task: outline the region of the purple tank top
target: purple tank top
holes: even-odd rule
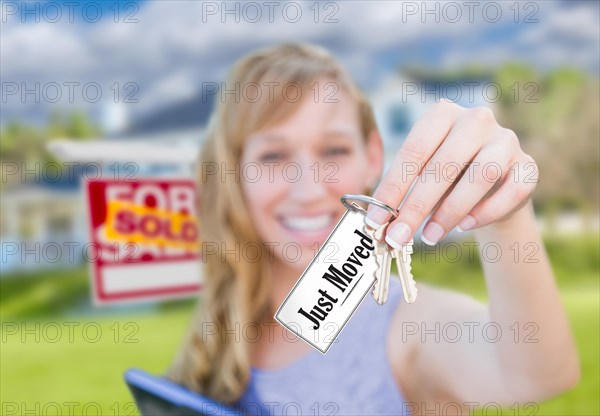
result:
[[[391,320],[402,296],[401,287],[397,279],[391,279],[388,301],[384,306],[377,305],[370,294],[365,298],[326,355],[314,350],[284,368],[276,370],[268,370],[252,369],[250,386],[238,404],[247,414],[278,415],[304,415],[321,416],[326,415],[363,416],[392,415],[396,416],[408,415],[404,399],[393,377],[391,366],[386,353],[386,341]],[[263,405],[262,409],[258,410],[257,401]]]

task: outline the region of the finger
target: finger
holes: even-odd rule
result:
[[[374,192],[373,197],[394,208],[399,207],[414,180],[420,173],[424,165],[430,158],[448,134],[458,117],[464,110],[459,105],[443,100],[436,104],[422,117],[418,120],[406,139],[402,147],[396,155],[390,168]],[[377,228],[389,220],[390,214],[386,211],[372,205],[368,209],[366,222],[373,227]]]
[[[491,197],[480,202],[473,209],[459,224],[460,229],[464,231],[485,226],[503,218],[525,204],[533,192],[539,179],[539,168],[533,159],[529,155],[525,155],[516,162],[510,168],[509,173],[500,187]]]
[[[398,218],[387,227],[386,240],[392,247],[401,248],[403,244],[409,242],[420,225],[443,197],[445,193],[456,180],[467,165],[481,149],[482,144],[492,132],[486,123],[473,122],[472,117],[462,117],[455,125],[444,142],[427,163],[419,178],[401,206]],[[436,235],[444,232],[438,228],[430,230]]]
[[[504,180],[509,172],[509,168],[518,147],[518,143],[508,146],[502,141],[496,141],[482,149],[472,162],[454,189],[442,201],[434,211],[430,219],[424,228],[421,238],[426,244],[435,245],[452,229],[457,226],[460,221],[465,218],[474,207],[484,198],[497,182]]]

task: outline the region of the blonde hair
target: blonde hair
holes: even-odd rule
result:
[[[189,334],[168,372],[168,376],[175,381],[224,403],[234,403],[242,396],[249,382],[251,363],[252,344],[241,337],[231,336],[231,330],[239,331],[247,325],[258,325],[265,320],[270,309],[270,278],[266,264],[268,260],[263,258],[256,262],[248,261],[241,256],[239,260],[213,255],[205,259],[203,264],[204,290]],[[292,114],[302,104],[286,98],[286,86],[293,83],[305,95],[317,80],[331,80],[357,103],[362,132],[365,140],[376,127],[374,118],[370,105],[346,72],[329,53],[320,48],[303,44],[285,44],[257,51],[244,57],[234,65],[225,84],[230,91],[234,86],[254,85],[263,86],[269,83],[270,93],[262,90],[262,98],[252,103],[226,96],[227,100],[218,100],[199,159],[200,164],[213,163],[226,166],[230,169],[238,164],[241,158],[245,139],[254,132],[279,122]],[[221,181],[220,175],[207,175],[200,183],[200,209],[201,239],[230,249],[260,242],[248,210],[239,181]],[[210,328],[210,336],[205,332]]]

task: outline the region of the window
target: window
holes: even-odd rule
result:
[[[401,104],[392,105],[389,111],[389,127],[390,131],[394,136],[398,136],[402,138],[407,134],[410,127],[408,112],[406,106]]]

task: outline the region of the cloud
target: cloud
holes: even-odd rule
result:
[[[470,63],[484,64],[493,67],[507,61],[521,61],[543,70],[568,66],[595,73],[599,72],[600,28],[598,16],[598,4],[585,3],[569,6],[553,1],[535,3],[539,5],[534,16],[538,23],[522,23],[518,25],[506,25],[502,34],[487,42],[481,42],[474,45],[470,43],[465,48],[460,45],[448,50],[442,59],[442,66],[455,68]],[[523,21],[527,14],[522,11],[519,18]]]
[[[600,29],[598,21],[598,4],[582,4],[575,7],[566,7],[555,13],[545,13],[543,17],[543,23],[532,26],[530,30],[523,33],[515,42],[515,46],[522,49],[532,59],[540,65],[547,68],[564,65],[574,66],[597,71],[599,63],[600,35]],[[592,13],[595,6],[597,13]]]
[[[80,75],[91,69],[93,61],[93,56],[90,50],[73,32],[64,30],[60,25],[47,24],[33,24],[29,25],[19,25],[9,30],[7,24],[2,31],[1,50],[2,62],[2,74],[7,78],[32,75],[38,79],[44,79],[43,74]]]
[[[139,86],[138,103],[129,107],[131,114],[148,112],[153,108],[186,98],[205,81],[221,81],[227,68],[243,54],[255,48],[286,41],[306,41],[328,46],[363,84],[376,83],[375,78],[415,55],[422,57],[431,66],[457,66],[473,61],[495,65],[507,60],[521,59],[542,66],[556,66],[569,63],[588,69],[598,67],[598,13],[590,13],[590,7],[572,7],[565,9],[557,2],[539,2],[539,24],[514,24],[509,3],[501,2],[502,18],[497,22],[491,22],[482,5],[470,12],[463,2],[398,2],[382,1],[320,2],[308,1],[280,3],[271,10],[262,1],[254,2],[226,3],[228,8],[237,8],[242,17],[237,24],[234,15],[222,9],[223,2],[167,1],[142,2],[132,18],[138,23],[126,23],[122,21],[130,10],[121,10],[118,23],[114,23],[112,12],[96,23],[84,23],[78,14],[74,23],[64,18],[54,24],[48,21],[21,23],[19,15],[6,15],[4,7],[2,17],[6,22],[1,25],[0,56],[3,81],[25,82],[64,81],[98,82],[104,89],[103,101],[92,106],[103,105],[113,97],[109,88],[115,83],[135,82]],[[40,113],[49,110],[49,103],[26,103],[10,101],[2,104],[13,115],[33,104]],[[256,23],[249,22],[257,15],[251,3],[259,5],[262,19]],[[295,8],[301,10],[302,16],[295,22]],[[80,99],[75,105],[91,106]],[[452,22],[456,9],[461,17]],[[489,35],[502,32],[501,38]]]

